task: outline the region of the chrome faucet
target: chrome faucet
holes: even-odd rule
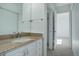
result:
[[[19,33],[17,33],[16,38],[22,37],[21,36],[21,34]]]

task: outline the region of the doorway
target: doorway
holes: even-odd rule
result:
[[[71,16],[69,11],[65,12],[61,12],[57,13],[56,11],[55,16],[55,24],[54,29],[55,27],[54,34],[54,55],[72,55],[72,45],[71,32]]]

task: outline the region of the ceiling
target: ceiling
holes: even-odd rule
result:
[[[62,6],[67,5],[72,3],[55,3],[55,6]]]

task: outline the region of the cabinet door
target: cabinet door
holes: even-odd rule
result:
[[[25,45],[24,48],[24,56],[28,56],[28,45]]]
[[[30,25],[31,13],[31,4],[30,3],[28,4],[29,3],[24,3],[23,6],[22,19],[21,23],[22,21],[22,27],[21,28],[22,32],[30,32]]]
[[[32,8],[31,6],[32,10],[31,16],[32,20],[36,20],[40,19],[44,17],[44,4],[42,3],[32,3]]]
[[[31,32],[36,33],[43,33],[44,31],[44,21],[38,20],[36,21],[32,21],[31,24]]]
[[[24,52],[24,56],[28,56],[28,49],[25,49]]]
[[[35,43],[31,43],[28,47],[28,56],[36,56],[37,55],[36,50],[36,43],[34,42]]]
[[[35,20],[40,19],[44,17],[44,4],[42,3],[24,3],[23,6],[23,13],[22,11],[23,15],[23,21],[30,20],[31,19]]]
[[[24,56],[23,48],[19,48],[17,49],[6,53],[5,56]]]
[[[42,56],[42,39],[41,39],[37,41],[37,54],[38,56]]]
[[[43,55],[46,56],[47,56],[47,40],[45,38],[43,41]]]
[[[30,32],[30,28],[31,30],[30,25],[31,27],[30,23],[31,22],[22,22],[22,27],[21,28],[22,32]]]

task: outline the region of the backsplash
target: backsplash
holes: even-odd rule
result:
[[[10,34],[4,35],[0,35],[0,40],[3,40],[8,39],[21,37],[28,36],[42,36],[42,34],[38,33],[34,33],[28,32],[30,33],[26,32],[20,32],[22,33]]]

